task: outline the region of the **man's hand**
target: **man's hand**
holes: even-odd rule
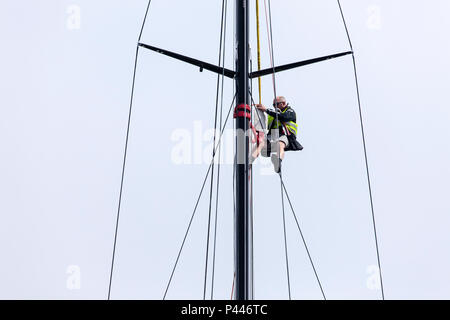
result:
[[[255,104],[255,107],[260,110],[264,112],[268,109],[267,108],[261,104]]]

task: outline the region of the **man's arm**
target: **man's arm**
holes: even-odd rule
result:
[[[284,112],[285,113],[277,112],[272,110],[266,109],[266,113],[275,118],[278,116],[278,120],[282,122],[287,122],[292,121],[296,122],[296,114],[294,110],[290,108],[289,109]]]

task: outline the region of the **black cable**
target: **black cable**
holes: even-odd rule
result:
[[[151,1],[149,0],[147,6],[145,14],[141,28],[136,46],[136,49],[134,65],[130,102],[128,116],[128,120],[126,134],[123,160],[120,187],[118,205],[116,220],[114,240],[113,247],[112,259],[110,271],[110,275],[108,293],[108,300],[110,300],[113,272],[114,268],[115,256],[117,240],[119,221],[121,204],[124,179],[128,146],[130,128],[132,111],[134,92],[136,73],[138,58],[139,48],[138,44],[141,38],[147,17]]]
[[[284,195],[282,185],[282,183],[280,184],[281,190],[282,210],[283,222],[284,236],[285,252],[286,270],[287,274],[288,290],[289,296],[289,300],[291,300],[291,296],[290,279],[289,265],[288,254],[287,236],[286,227],[285,215],[284,204]],[[280,178],[280,181],[282,181],[282,174],[280,170],[279,174]]]
[[[351,39],[347,25],[344,14],[342,8],[341,3],[340,5],[340,0],[337,0],[337,1],[339,8],[341,16],[345,29],[349,44],[351,51],[353,51],[353,47]]]
[[[143,32],[145,24],[149,10],[150,5],[151,1],[152,0],[149,0],[147,6],[144,18],[143,23],[141,27],[140,33],[138,39],[138,43],[140,42]]]
[[[214,156],[211,161],[204,180],[195,206],[182,242],[173,268],[164,294],[163,299],[164,301],[166,296],[172,280],[175,271],[181,254],[192,223],[194,217],[197,209],[198,204],[202,194],[213,163],[216,160]],[[216,151],[220,144],[222,136],[233,106],[236,97],[235,95],[232,101],[226,118],[219,137],[218,142],[214,149]],[[215,156],[215,151],[214,153]]]
[[[288,255],[287,240],[285,218],[284,201],[283,188],[280,182],[280,187],[282,204],[283,226],[284,233],[285,249],[286,268],[288,288],[289,300],[291,299],[290,278]],[[272,17],[271,12],[271,4],[270,0],[267,0],[268,4],[269,12],[268,16],[269,20],[270,33],[270,49],[273,72],[272,76],[273,80],[274,98],[275,102],[277,97],[276,89],[275,66],[274,56],[273,39]],[[278,140],[277,147],[277,153],[279,165],[281,165],[280,142]],[[275,118],[276,124],[279,124],[278,115],[278,111]],[[280,174],[281,177],[281,171]]]
[[[282,183],[282,179],[281,172],[279,173],[281,181],[280,187],[281,186],[282,207],[283,227],[284,232],[285,252],[286,268],[287,276],[288,288],[289,300],[291,300],[290,278],[290,273],[288,255],[287,236],[286,229],[285,216],[284,203],[284,199]],[[261,118],[258,112],[255,113],[259,116],[258,117],[261,124],[262,122]],[[252,93],[251,98],[253,106],[255,104]]]
[[[214,174],[215,162],[212,163],[211,180],[210,187],[209,208],[207,230],[207,242],[205,258],[204,286],[203,299],[204,301],[206,298],[207,281],[208,269],[209,254],[210,232],[212,206],[214,183]],[[220,80],[222,75],[218,74],[217,76],[216,95],[214,123],[214,129],[213,146],[217,145],[216,144],[216,140],[219,100]],[[219,58],[218,60],[219,67],[221,66],[222,56],[222,50],[224,27],[224,20],[225,4],[225,0],[222,0],[222,12],[220,32]],[[215,155],[215,151],[213,148],[212,156],[214,159]],[[220,151],[220,144],[219,149]]]
[[[283,181],[281,174],[280,175],[280,179],[282,187],[283,188],[290,206],[292,212],[294,217],[304,245],[306,250],[312,267],[319,285],[321,291],[323,296],[324,300],[326,300],[326,298],[317,272],[311,256],[305,239],[303,235],[303,233],[301,229],[296,215],[292,204]],[[255,103],[252,95],[251,96],[253,106]],[[261,117],[260,117],[258,113],[257,114],[260,122],[262,123]],[[284,218],[284,214],[283,212],[283,216]],[[284,204],[283,207],[284,209]]]
[[[254,194],[253,181],[254,175],[253,171],[253,155],[252,140],[253,139],[249,138],[249,146],[250,144],[249,152],[249,156],[252,160],[252,161],[249,161],[250,181],[250,194],[249,198],[250,202],[250,211],[249,228],[250,232],[251,254],[251,281],[252,285],[251,290],[251,295],[252,299],[255,299],[254,280],[254,203],[253,198]],[[253,79],[251,79],[250,82],[249,94],[250,98],[250,103],[252,106],[253,84]],[[250,55],[250,73],[252,73],[253,61]],[[253,125],[253,123],[250,124]]]
[[[233,202],[233,220],[236,221],[236,168],[237,156],[235,152],[233,162],[232,192]],[[233,279],[231,291],[231,295],[230,299],[233,299],[235,279],[236,273],[236,263],[233,266]],[[236,35],[236,2],[234,2],[233,11],[234,12],[233,19],[233,34]],[[233,228],[233,240],[236,239],[236,228]],[[233,241],[233,252],[236,253],[236,241]],[[236,139],[233,139],[233,150],[236,150]],[[237,51],[233,50],[233,61],[236,61],[236,52]],[[237,122],[233,121],[233,132],[236,132],[236,123]],[[235,85],[233,88],[233,94],[235,95],[237,94]]]
[[[219,193],[220,177],[220,171],[221,147],[219,147],[218,153],[218,157],[219,161],[217,167],[218,167],[217,176],[216,194],[215,215],[214,237],[213,248],[213,256],[212,269],[211,292],[211,301],[213,298],[214,287],[215,271],[216,244],[217,240],[217,230],[218,208]],[[227,0],[223,0],[225,1],[225,10],[224,17],[225,15],[224,26],[223,46],[222,63],[222,67],[226,66],[225,65],[226,41],[226,32],[227,10]],[[219,124],[220,128],[222,126],[223,104],[224,82],[224,73],[222,73],[221,99],[220,117]],[[219,67],[220,65],[220,58],[219,60]]]
[[[249,163],[249,152],[250,142],[246,134],[249,128],[249,121],[245,119],[244,124],[244,134],[246,136],[242,138],[246,140],[244,148],[246,157],[244,159],[245,177],[249,180],[249,172],[250,168]],[[249,61],[250,57],[249,53],[249,39],[248,37],[249,33],[247,29],[248,23],[248,13],[244,15],[244,23],[243,25],[245,38],[243,43],[247,46],[247,50],[244,50],[244,57],[245,61]],[[248,201],[252,202],[250,198],[252,196],[250,192],[249,183],[244,183],[244,195],[248,196]],[[244,223],[245,233],[248,234],[249,228],[249,218],[250,214],[246,214],[244,218]],[[246,253],[247,258],[245,259],[248,264],[248,262],[252,263],[248,257],[248,250],[252,250],[247,239],[246,242],[245,255]],[[244,101],[245,106],[249,103],[248,99],[248,95],[246,93]],[[254,299],[251,292],[247,295],[250,299]],[[250,269],[247,265],[245,275],[246,273],[245,279],[248,275],[247,271]],[[245,211],[250,207],[246,206]],[[247,288],[247,291],[250,291],[250,288]],[[252,280],[246,280],[248,285],[248,281]]]
[[[356,61],[354,53],[350,35],[340,1],[341,0],[337,0],[341,15],[344,25],[352,53],[352,57],[356,90],[357,93],[358,107],[360,122],[365,162],[368,187],[371,209],[372,218],[374,234],[376,249],[380,280],[382,299],[385,300],[384,289],[382,277],[381,265],[377,232],[375,217],[371,184],[369,168],[367,151],[365,135],[364,126],[361,103],[359,86],[357,72]]]
[[[311,257],[307,244],[305,240],[296,215],[291,202],[285,186],[282,177],[281,172],[280,175],[280,179],[283,190],[284,189],[293,214],[296,221],[297,225],[298,228],[306,250],[311,264],[317,280],[321,291],[324,298],[325,301],[326,299],[320,280],[316,271],[316,269]],[[261,117],[260,117],[259,113],[256,112],[258,116],[260,123],[262,123]],[[255,103],[253,99],[253,96],[251,95],[252,102],[253,106]],[[283,220],[284,218],[284,209],[283,211]],[[283,205],[283,210],[284,208],[284,203]],[[287,249],[287,244],[286,247]]]
[[[314,264],[309,250],[305,239],[298,220],[294,210],[286,188],[283,180],[281,175],[280,174],[280,179],[281,183],[286,195],[292,212],[294,217],[300,234],[305,248],[308,256],[316,278],[320,288],[324,300],[326,300],[326,297],[324,291]]]
[[[272,64],[273,72],[272,76],[273,78],[273,85],[274,93],[275,99],[277,95],[276,92],[275,65],[274,57],[273,38],[272,24],[271,5],[270,0],[268,0],[269,16],[270,37],[270,47]]]

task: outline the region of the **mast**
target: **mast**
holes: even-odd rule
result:
[[[235,206],[236,210],[235,215],[235,263],[236,281],[235,300],[253,300],[251,268],[251,259],[253,247],[250,238],[251,233],[250,226],[250,203],[249,182],[250,178],[249,151],[249,138],[246,133],[250,125],[249,122],[251,113],[249,89],[249,68],[250,64],[249,45],[249,19],[248,0],[236,0],[236,46],[237,57],[235,62],[236,66],[236,75],[235,79],[236,93],[236,101],[237,105],[235,110],[236,131],[235,135],[236,139],[236,164],[235,181],[236,189]]]

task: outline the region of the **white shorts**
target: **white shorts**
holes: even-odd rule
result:
[[[267,137],[264,147],[262,149],[261,154],[265,157],[270,157],[270,155],[273,151],[273,153],[277,152],[277,146],[273,144],[277,141],[280,141],[284,143],[286,149],[289,145],[289,141],[286,135],[282,135],[277,139],[279,140],[272,140],[270,136]]]

